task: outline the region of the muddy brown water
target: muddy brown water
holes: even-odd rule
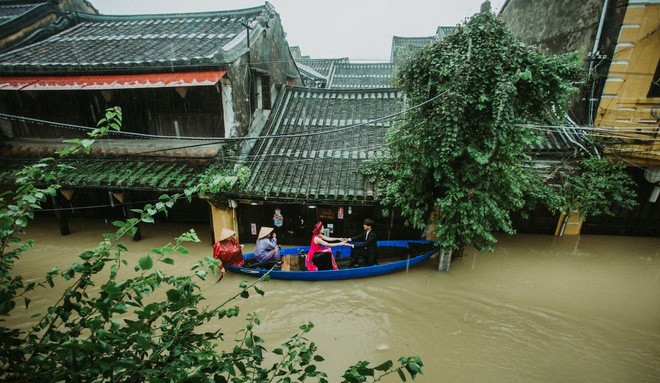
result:
[[[449,273],[436,272],[437,259],[433,259],[411,270],[374,278],[326,282],[270,281],[261,285],[266,294],[239,301],[241,316],[208,325],[224,329],[226,342],[220,342],[220,347],[229,349],[248,313],[257,312],[262,322],[255,332],[266,339],[268,350],[277,347],[297,331],[299,325],[311,321],[316,326],[307,337],[315,342],[325,360],[319,367],[329,373],[330,382],[337,381],[348,366],[362,359],[377,363],[407,355],[420,355],[424,363],[424,374],[417,382],[660,382],[660,238],[596,236],[562,237],[535,235],[499,236],[495,253],[480,253],[468,248],[463,258],[452,263]],[[77,255],[99,243],[103,232],[115,231],[110,225],[96,220],[71,221],[72,234],[62,238],[53,220],[41,218],[28,228],[27,238],[36,239],[36,246],[15,267],[27,278],[38,278],[55,266],[65,267],[76,260]],[[122,272],[128,274],[138,259],[152,248],[163,246],[184,231],[194,227],[203,242],[187,244],[190,255],[177,257],[174,269],[163,264],[163,271],[185,271],[200,258],[210,254],[210,229],[205,225],[162,224],[143,227],[143,240],[136,242],[127,239],[129,267]],[[9,327],[27,329],[34,323],[31,314],[44,311],[64,285],[59,282],[55,289],[40,289],[32,295],[33,302],[29,310],[18,308],[5,324]],[[229,273],[219,282],[215,276],[199,283],[210,304],[218,303],[237,293],[239,282],[250,278]],[[251,250],[254,244],[246,244],[246,250]]]

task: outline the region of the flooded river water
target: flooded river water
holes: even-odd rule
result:
[[[424,363],[424,375],[415,380],[422,382],[660,382],[660,238],[591,236],[561,237],[534,235],[501,236],[493,254],[467,249],[463,258],[452,263],[450,272],[436,272],[437,258],[411,270],[386,276],[357,280],[324,282],[270,281],[260,286],[267,294],[240,301],[241,317],[214,323],[224,329],[227,350],[247,313],[256,312],[263,322],[255,332],[267,340],[267,349],[274,349],[296,332],[299,325],[311,321],[316,325],[308,337],[315,341],[326,360],[319,367],[328,372],[331,382],[339,381],[343,371],[354,362],[365,359],[375,363],[408,355],[420,355]],[[63,267],[75,261],[78,254],[100,242],[102,233],[114,229],[101,221],[72,221],[72,235],[61,237],[54,221],[42,219],[28,227],[28,237],[37,240],[36,247],[17,264],[16,270],[29,278],[39,277],[56,265]],[[163,246],[191,225],[160,225],[143,227],[143,241],[126,241],[130,266],[151,248]],[[200,284],[209,302],[218,302],[236,293],[240,282],[247,277],[228,274],[218,283],[215,276]],[[176,270],[187,270],[198,258],[210,254],[210,228],[193,225],[203,242],[188,245],[191,254],[176,259]],[[30,314],[42,311],[55,292],[40,289],[33,297],[33,305],[28,312],[19,307],[8,323],[10,327],[27,328],[31,323]]]

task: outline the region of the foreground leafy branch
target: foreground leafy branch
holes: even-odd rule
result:
[[[0,317],[13,315],[21,298],[27,310],[30,304],[29,295],[37,288],[51,288],[60,283],[65,285],[64,292],[38,318],[37,324],[25,332],[0,325],[0,380],[20,382],[172,382],[284,382],[314,380],[327,383],[327,375],[316,366],[325,359],[317,353],[317,346],[304,336],[314,327],[309,322],[280,347],[269,352],[264,346],[264,340],[253,331],[260,322],[256,315],[248,315],[246,326],[233,347],[223,347],[224,337],[218,321],[240,315],[240,309],[233,302],[249,297],[251,291],[264,295],[258,284],[269,279],[268,273],[252,283],[241,282],[237,293],[218,305],[206,307],[199,282],[218,269],[219,261],[207,256],[194,264],[189,272],[182,275],[166,273],[175,263],[175,255],[188,255],[185,243],[200,241],[193,230],[183,234],[172,243],[151,250],[130,266],[126,256],[128,249],[121,241],[135,234],[138,224],[154,223],[154,216],[168,212],[180,198],[192,198],[196,190],[187,190],[184,194],[164,195],[155,203],[133,211],[138,217],[112,223],[117,227],[116,232],[105,234],[98,246],[79,255],[79,260],[65,269],[55,268],[38,281],[27,281],[13,273],[15,262],[33,246],[33,241],[22,239],[23,230],[47,197],[56,193],[57,185],[39,188],[33,185],[52,184],[51,163],[41,163],[18,172],[19,185],[14,192],[0,195]],[[373,368],[364,360],[349,368],[343,376],[344,382],[378,382],[385,376],[396,373],[403,381],[408,376],[414,379],[421,372],[422,362],[416,357],[400,359],[397,365],[389,361]],[[116,110],[110,110],[103,121],[116,121]],[[75,144],[87,149],[94,143],[84,140]],[[266,359],[278,359],[276,363],[266,367]],[[77,152],[76,148],[64,151],[69,155]]]

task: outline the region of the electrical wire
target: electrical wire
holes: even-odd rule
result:
[[[27,122],[43,125],[58,127],[69,128],[77,130],[92,131],[96,130],[96,128],[85,126],[45,120],[9,114],[4,113],[0,113],[0,119],[12,121]],[[217,140],[217,137],[194,137],[172,136],[159,135],[120,131],[109,130],[108,134],[152,138],[182,140]]]
[[[658,138],[652,138],[632,137],[624,135],[604,134],[609,132],[613,133],[628,132],[636,134],[652,134],[657,135],[658,127],[653,127],[643,126],[632,129],[625,129],[622,127],[605,127],[562,125],[551,125],[531,124],[516,124],[516,126],[532,129],[548,133],[561,132],[567,128],[573,130],[577,130],[586,135],[601,138],[610,138],[630,140],[634,140],[640,142],[653,142],[660,141]],[[367,126],[374,129],[386,129],[390,126],[382,125],[383,126],[373,125],[374,122],[392,118],[420,106],[425,103],[422,103],[416,106],[413,106],[403,111],[377,119],[362,123],[359,123],[341,127],[333,130],[320,130],[316,132],[311,132],[290,134],[268,135],[252,137],[248,137],[248,139],[259,140],[265,140],[271,138],[297,138],[323,134],[335,133],[361,126]],[[203,146],[216,145],[222,142],[216,139],[211,142],[206,142],[198,144],[184,145],[179,145],[174,147],[134,153],[130,156],[138,156],[146,154],[151,154],[146,158],[172,158],[172,156],[154,156],[155,153],[172,151]],[[116,155],[102,158],[108,161],[122,161],[126,155]],[[342,135],[333,140],[326,142],[330,145],[334,143],[345,143],[347,137]],[[225,160],[240,159],[249,160],[251,155],[245,155],[241,156],[224,156]],[[340,150],[344,152],[362,148],[363,146],[343,148]],[[281,154],[267,154],[267,156],[280,157],[288,157]],[[381,146],[371,148],[368,150],[377,150],[383,147]],[[258,154],[253,157],[263,157],[263,154]],[[645,132],[640,130],[647,130],[650,132]],[[434,98],[441,97],[441,94]],[[432,98],[426,102],[432,101]]]
[[[660,142],[660,138],[647,138],[635,137],[627,135],[617,135],[597,133],[583,133],[588,136],[592,136],[598,138],[615,138],[619,139],[632,140],[642,142]],[[541,126],[527,125],[526,127],[530,129],[546,132],[555,132],[558,130],[554,128],[562,128],[560,127],[545,127]]]
[[[63,211],[82,210],[99,208],[114,207],[120,207],[147,204],[160,202],[159,198],[154,200],[138,201],[127,203],[114,203],[98,205],[76,206],[65,207],[46,209],[40,209],[37,211],[42,212]],[[181,196],[176,199],[179,200],[186,197],[185,196]]]

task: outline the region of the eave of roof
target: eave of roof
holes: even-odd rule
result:
[[[102,139],[95,142],[89,154],[80,154],[56,161],[65,168],[52,164],[48,167],[56,176],[54,182],[64,187],[172,191],[178,191],[195,185],[206,168],[213,164],[222,145],[215,141],[185,140]],[[59,139],[23,139],[8,140],[0,150],[0,184],[12,185],[15,181],[14,171],[23,167],[37,163],[42,158],[58,158],[56,152],[70,145]]]
[[[305,58],[297,59],[296,62],[307,66],[315,70],[325,77],[330,77],[334,69],[334,65],[341,63],[348,63],[350,59],[346,58],[324,59],[319,59]]]
[[[298,68],[302,75],[308,78],[315,80],[323,81],[327,81],[327,77],[321,74],[312,68],[306,65],[297,62],[296,64]]]
[[[48,168],[56,177],[52,182],[66,188],[95,188],[117,190],[181,191],[194,186],[199,183],[200,175],[211,165],[205,162],[183,161],[142,160],[128,159],[105,160],[97,158],[79,158],[76,159],[58,162],[58,165],[50,164]],[[16,159],[9,161],[4,161],[0,167],[0,184],[13,185],[15,181],[14,172],[18,169],[38,163],[37,159]]]
[[[395,65],[392,63],[340,63],[336,65],[327,85],[328,88],[340,88],[344,89],[359,88],[363,88],[367,89],[374,88],[392,88],[392,76]]]
[[[158,159],[175,158],[193,158],[199,160],[207,160],[215,158],[223,147],[222,143],[212,140],[166,139],[98,139],[91,147],[90,154],[84,157],[114,158],[131,156],[132,157],[149,157]],[[6,140],[0,150],[0,157],[4,159],[20,158],[24,159],[50,157],[56,156],[57,152],[72,145],[55,138],[15,138],[17,139]]]

